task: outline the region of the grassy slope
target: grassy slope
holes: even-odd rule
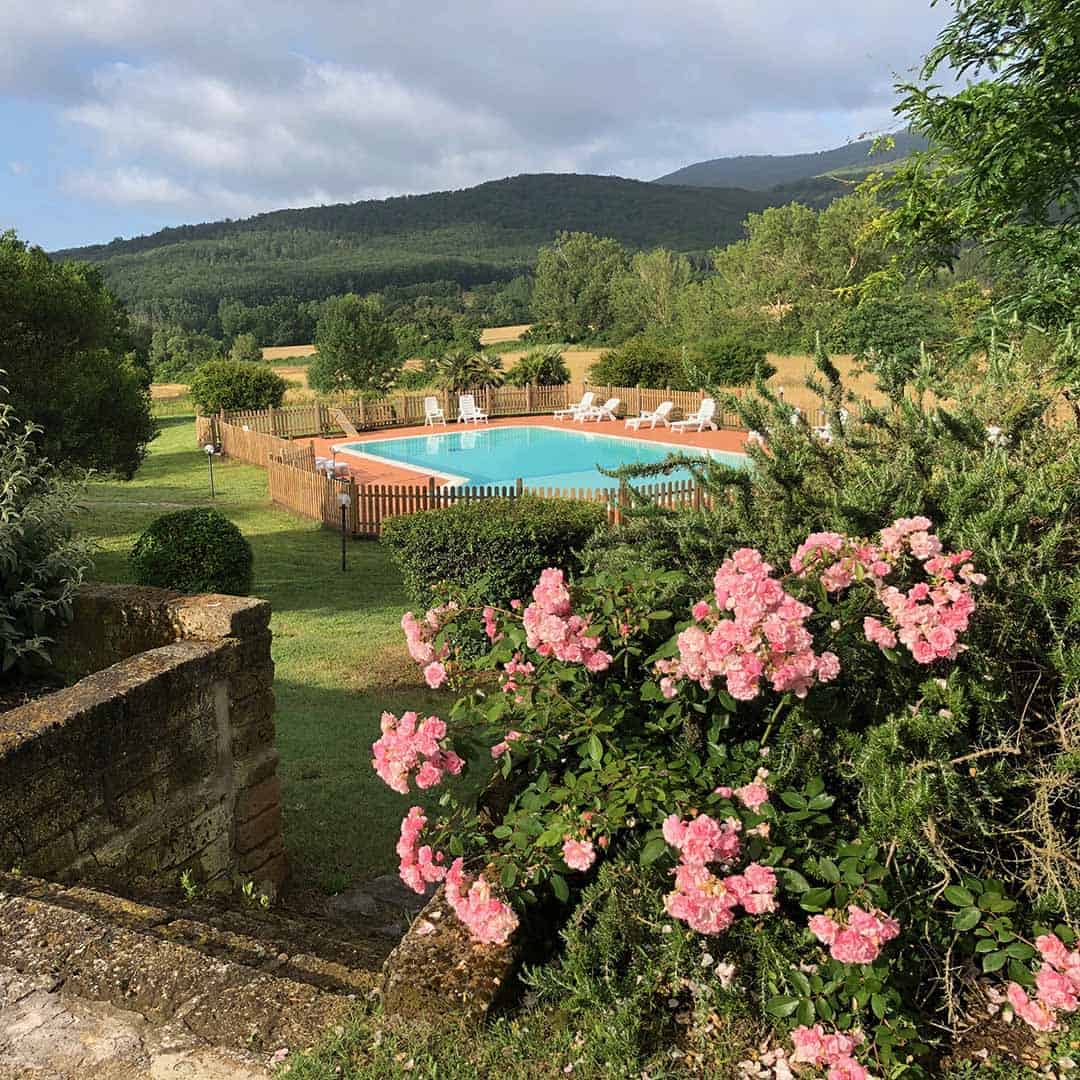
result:
[[[255,593],[272,601],[276,677],[278,743],[282,760],[286,840],[297,881],[334,892],[352,880],[385,872],[397,866],[393,850],[400,818],[413,800],[393,794],[376,779],[369,765],[381,710],[436,709],[438,697],[423,687],[405,651],[398,625],[406,603],[398,575],[379,544],[360,542],[349,544],[347,574],[340,571],[340,539],[332,532],[273,507],[268,501],[264,471],[240,462],[215,462],[218,496],[213,504],[242,528],[255,552]],[[104,481],[91,484],[81,526],[100,545],[96,576],[103,581],[130,581],[126,557],[138,534],[160,513],[209,503],[206,458],[195,446],[191,417],[162,419],[162,431],[136,478],[128,483]]]

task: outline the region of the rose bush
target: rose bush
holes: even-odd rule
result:
[[[834,724],[839,702],[869,678],[877,681],[880,710],[904,703],[910,715],[946,698],[986,581],[967,550],[950,553],[925,516],[896,519],[871,539],[821,531],[803,539],[781,572],[753,549],[737,549],[715,572],[711,594],[694,602],[683,617],[657,606],[677,575],[624,570],[569,582],[557,567],[544,570],[530,596],[500,608],[448,603],[402,622],[410,650],[431,685],[448,684],[458,695],[447,720],[387,717],[373,752],[375,768],[397,791],[434,786],[461,770],[449,738],[486,733],[498,773],[514,794],[498,822],[444,794],[441,819],[430,824],[417,806],[406,815],[398,848],[402,879],[420,893],[432,882],[445,882],[448,903],[480,942],[505,943],[541,899],[571,903],[606,861],[634,857],[668,882],[664,911],[683,931],[724,940],[745,919],[755,936],[772,940],[769,960],[742,977],[761,994],[762,1008],[795,1040],[772,1049],[774,1067],[850,1080],[918,1067],[932,1055],[932,1025],[942,1001],[914,992],[928,963],[927,950],[950,947],[992,960],[987,973],[1007,965],[1016,1014],[1050,1024],[1053,1013],[1076,1003],[1065,983],[1078,968],[1055,951],[1056,963],[1036,976],[1027,965],[1036,952],[1003,918],[1014,902],[969,876],[948,888],[929,890],[864,830],[843,761],[820,759],[821,772],[809,776],[780,736],[798,713],[800,726]],[[481,656],[455,649],[462,625],[477,627],[490,645]],[[748,964],[743,933],[731,938],[733,971]],[[951,905],[977,887],[983,892],[958,914]]]

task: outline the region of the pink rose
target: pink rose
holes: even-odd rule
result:
[[[437,660],[424,667],[424,676],[428,686],[433,689],[437,689],[443,685],[447,678],[447,673],[443,664]]]

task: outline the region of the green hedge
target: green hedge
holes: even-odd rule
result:
[[[202,414],[208,415],[222,410],[254,410],[280,406],[287,388],[286,381],[266,365],[247,361],[213,360],[201,365],[192,377],[190,391],[192,399]]]
[[[383,524],[383,540],[402,573],[411,602],[427,608],[447,585],[466,601],[504,605],[514,598],[527,600],[543,568],[554,566],[573,572],[580,567],[577,554],[605,519],[604,507],[591,503],[529,497],[497,499],[457,504],[447,508],[394,518]]]
[[[160,516],[140,536],[129,557],[136,583],[179,590],[188,593],[216,592],[237,595],[249,595],[252,586],[253,556],[251,546],[232,522],[214,509],[194,508]]]

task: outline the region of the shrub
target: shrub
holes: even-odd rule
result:
[[[197,369],[190,386],[191,397],[202,414],[208,415],[222,410],[258,410],[281,405],[288,383],[265,364],[230,360],[215,360],[204,364]]]
[[[41,455],[36,439],[39,429],[30,424],[19,424],[9,404],[0,404],[0,539],[0,673],[21,672],[48,660],[49,629],[70,619],[72,597],[90,564],[88,547],[73,538],[72,520],[79,488],[74,482],[63,479]]]
[[[639,335],[628,340],[618,347],[604,354],[590,369],[590,381],[600,385],[627,387],[683,388],[684,376],[682,369],[680,351],[674,344],[650,335]]]
[[[454,392],[501,386],[505,379],[501,358],[495,354],[458,348],[450,350],[438,361],[435,381],[439,388]]]
[[[570,382],[570,373],[559,346],[550,346],[545,348],[532,350],[520,358],[506,375],[506,382],[514,386],[537,385],[561,385]]]
[[[542,568],[554,564],[577,567],[576,553],[605,519],[604,510],[595,504],[566,500],[550,500],[528,497],[457,503],[451,507],[390,519],[384,524],[383,540],[403,574],[406,590],[412,602],[427,607],[449,587],[466,603],[489,598],[501,604],[527,596]]]
[[[767,380],[777,370],[766,361],[766,348],[761,335],[741,328],[734,328],[724,333],[689,348],[685,366],[689,381],[699,387],[739,386],[751,383],[758,375]]]
[[[135,581],[139,584],[173,589],[188,593],[216,592],[237,595],[249,595],[252,586],[253,556],[251,546],[234,523],[213,509],[193,508],[160,516],[142,533],[131,552],[130,561]]]
[[[1049,375],[1011,352],[992,356],[929,406],[907,387],[882,409],[845,397],[833,364],[821,355],[817,381],[834,437],[819,439],[767,390],[736,403],[747,426],[768,434],[768,452],[752,448],[753,471],[697,465],[714,498],[707,510],[670,514],[668,570],[652,548],[645,568],[590,547],[591,576],[571,579],[555,567],[543,570],[522,609],[479,594],[402,620],[408,646],[431,686],[449,685],[457,693],[447,721],[386,718],[374,755],[376,770],[399,792],[434,786],[462,769],[452,739],[486,735],[508,795],[496,822],[445,794],[438,820],[414,807],[402,825],[400,872],[412,886],[443,880],[452,910],[480,941],[504,941],[536,903],[594,905],[613,885],[589,889],[604,866],[635,858],[651,877],[628,883],[642,903],[609,919],[574,913],[561,971],[535,977],[537,989],[603,999],[618,983],[592,975],[620,956],[609,925],[622,918],[630,935],[661,922],[671,944],[641,942],[661,967],[638,1012],[677,1006],[693,1026],[744,1003],[773,1062],[815,1065],[838,1076],[937,1075],[964,1030],[1007,985],[1010,1010],[1032,1027],[1064,1026],[1078,1003],[1063,974],[1080,969],[1080,839],[1076,831],[1080,593],[1080,445],[1073,430],[1047,419]],[[489,640],[480,656],[458,648],[458,628],[481,625]]]

